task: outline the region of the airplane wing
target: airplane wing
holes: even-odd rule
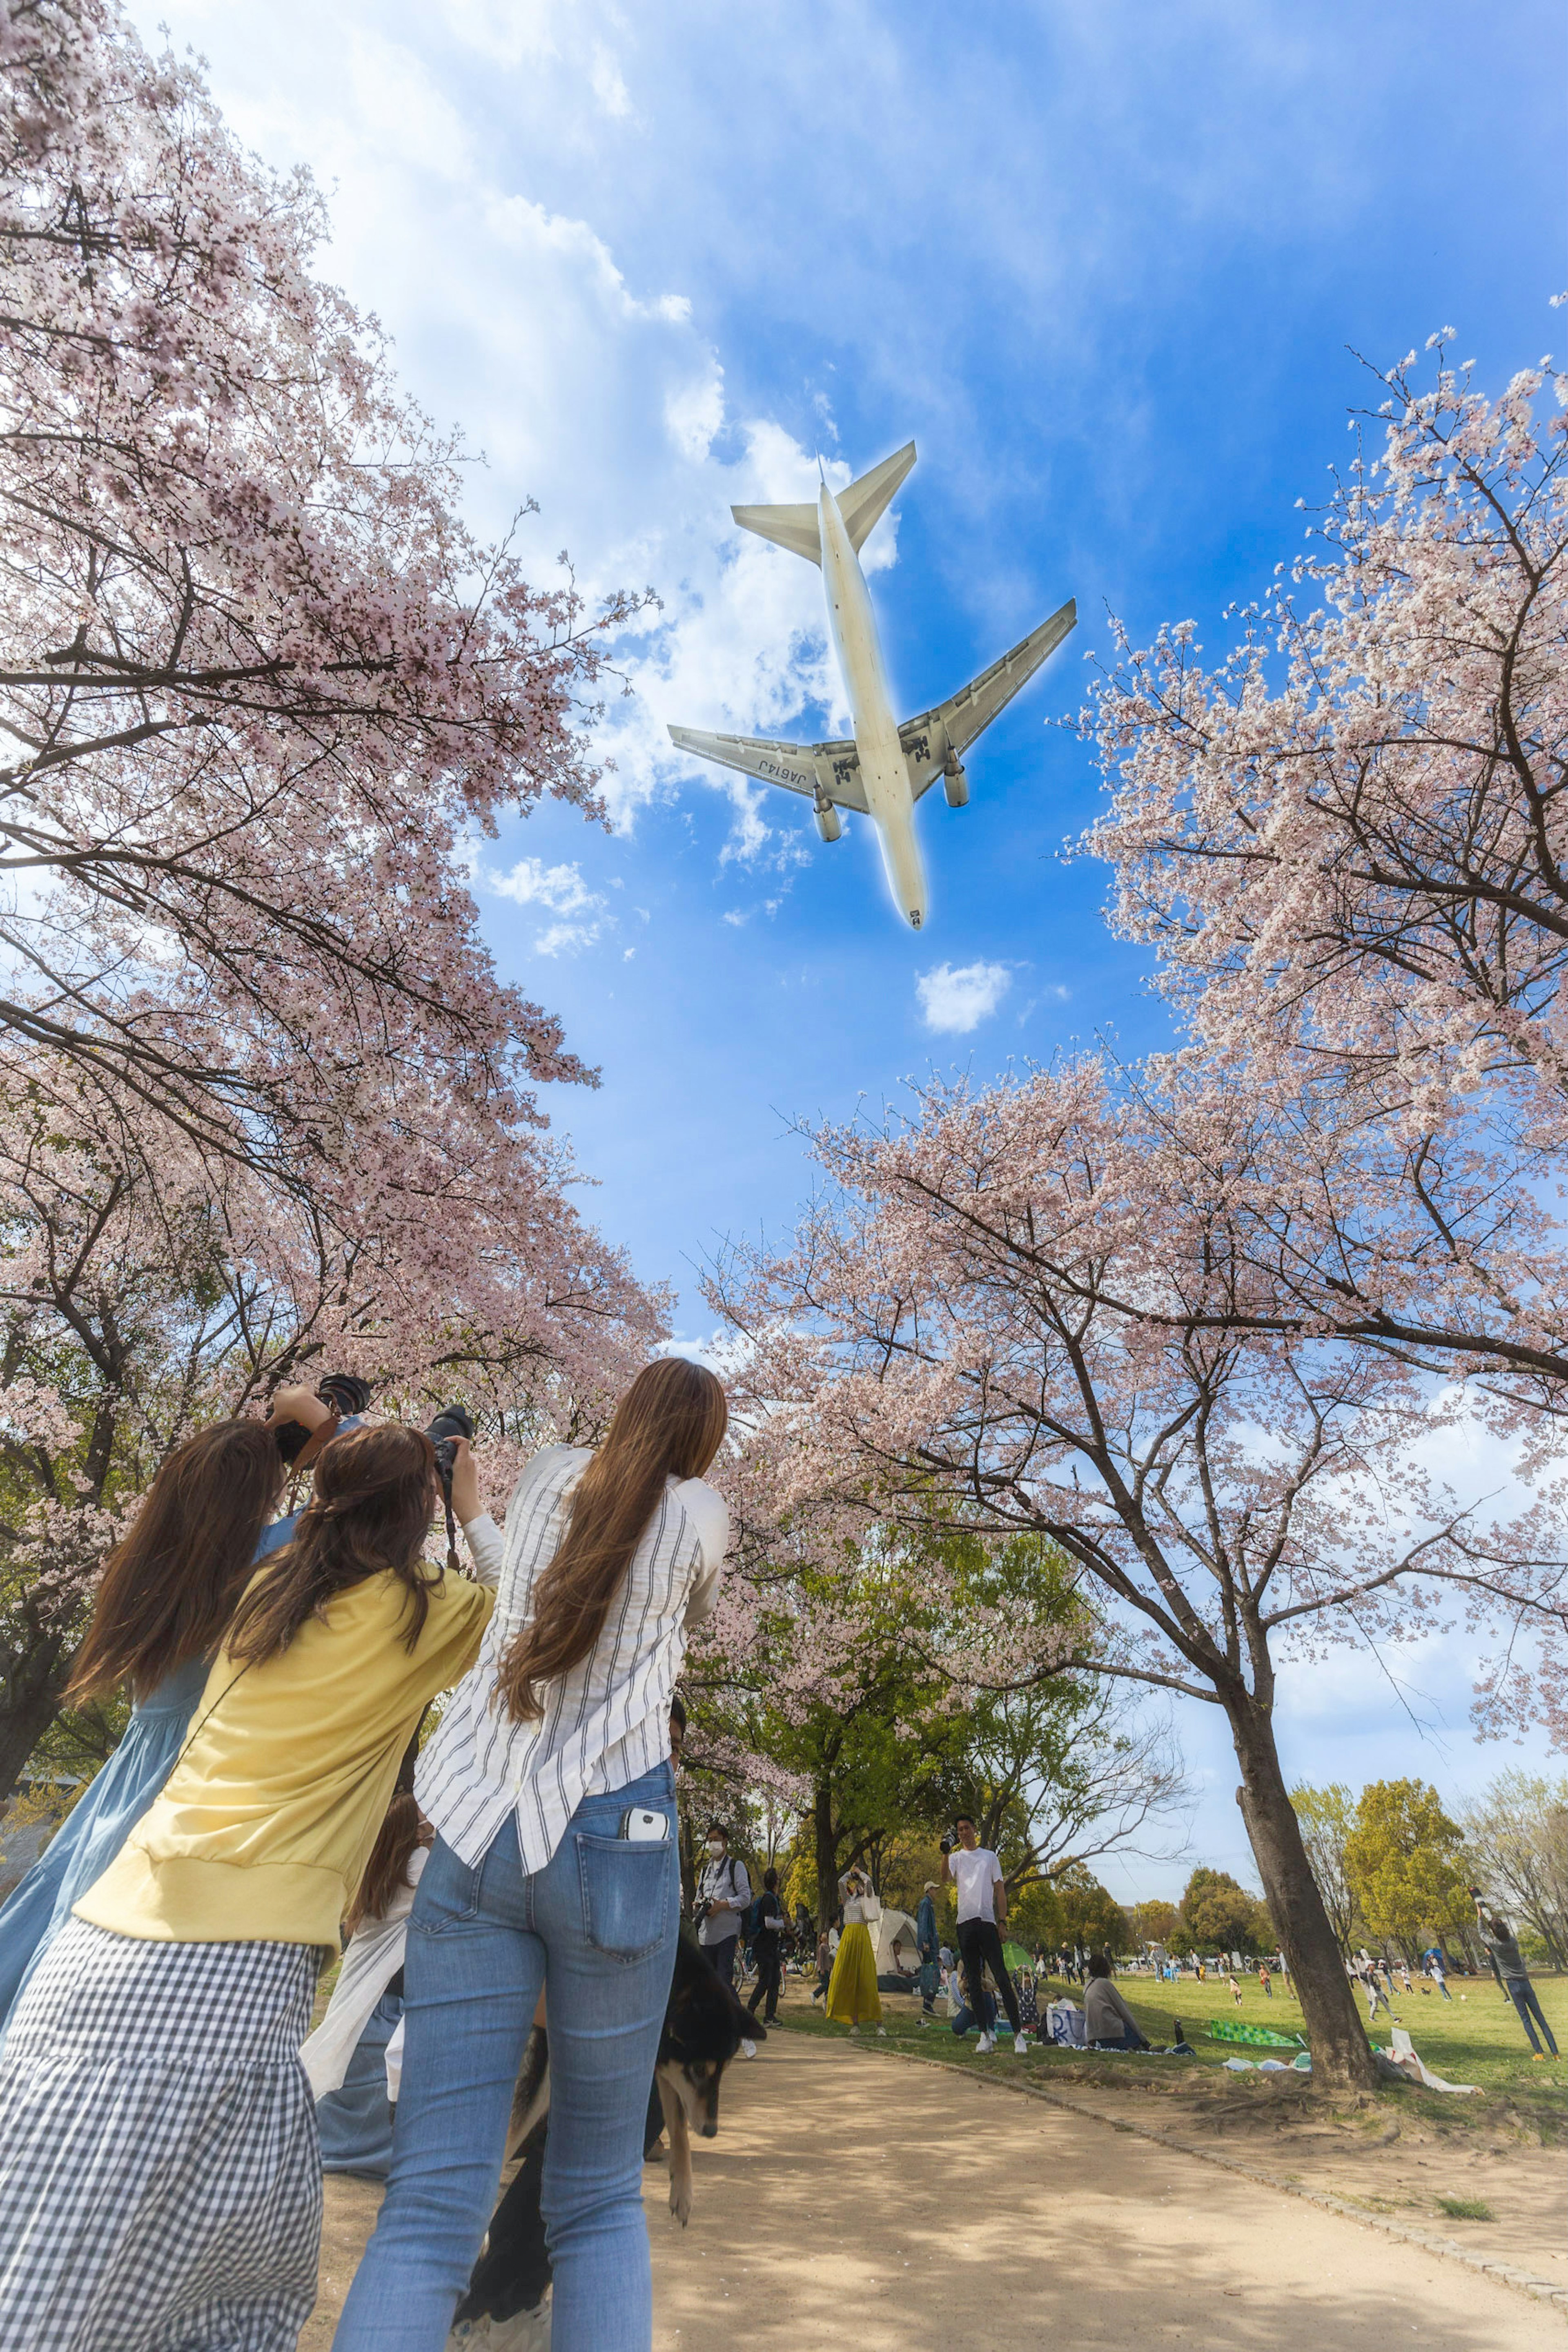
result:
[[[830,741],[808,747],[775,740],[706,733],[671,725],[667,732],[678,748],[732,768],[770,784],[779,785],[816,800],[819,793],[841,808],[864,815],[868,810],[860,779],[858,755],[852,740]]]
[[[942,705],[904,723],[898,731],[908,766],[913,796],[918,799],[941,773],[949,754],[958,757],[980,736],[1076,625],[1076,604],[1071,599],[1040,626]]]

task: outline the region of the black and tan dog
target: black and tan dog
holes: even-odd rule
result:
[[[716,2135],[719,2089],[725,2071],[745,2040],[761,2041],[766,2033],[685,1935],[678,1942],[672,1985],[655,2065],[654,2086],[670,2145],[670,2210],[684,2227],[691,2215],[693,2186],[691,2133],[708,2139]],[[538,2311],[551,2277],[539,2200],[550,2103],[547,2030],[537,2025],[530,2034],[519,2074],[508,2138],[508,2159],[520,2158],[519,2169],[496,2208],[486,2242],[453,2324],[458,2343],[466,2332],[483,2341],[478,2324],[489,2320],[491,2341],[498,2326]],[[658,2136],[650,2101],[651,2137]]]

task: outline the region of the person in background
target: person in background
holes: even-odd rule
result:
[[[968,2008],[955,1974],[955,1987],[950,2005],[952,2009],[951,2030],[956,2038],[964,2039],[972,2029],[977,2028],[981,2039],[994,2041],[998,2015],[997,2005],[982,1981],[979,1995],[981,2009],[977,2016]]]
[[[829,1930],[825,1926],[817,1939],[816,1957],[817,1983],[811,1996],[813,2003],[825,1998],[831,1981],[833,1950]]]
[[[1528,2036],[1534,2062],[1544,2063],[1548,2054],[1554,2059],[1559,2053],[1553,2034],[1545,2018],[1515,1937],[1508,1922],[1497,1914],[1487,1915],[1478,1890],[1472,1889],[1479,1926],[1492,1963]],[[1543,2053],[1536,2030],[1538,2024],[1547,2048]]]
[[[885,2034],[869,1922],[880,1916],[882,1907],[864,1872],[852,1867],[840,1878],[842,1929],[836,1950],[824,2007],[824,2015],[848,2023],[852,2034],[858,2034],[862,2022],[875,2023],[880,2033]]]
[[[349,1939],[326,2015],[298,2053],[316,2101],[323,2170],[384,2180],[392,2158],[392,2121],[388,2058],[402,2013],[403,1968],[409,1916],[434,1833],[420,1813],[413,1789],[418,1732],[404,1755],[394,1793],[344,1925]]]
[[[1242,2003],[1242,1994],[1240,1986],[1234,1972],[1228,1972],[1227,1981],[1236,2005],[1239,2009]]]
[[[764,1872],[762,1893],[758,1898],[754,1944],[758,1975],[748,2005],[749,2013],[755,2017],[759,2003],[765,2000],[764,2024],[771,2024],[775,2021],[780,1985],[783,1932],[787,1922],[778,1894],[778,1872],[770,1867]]]
[[[312,1464],[326,1439],[342,1426],[341,1411],[366,1399],[363,1384],[335,1375],[316,1392],[298,1385],[277,1390],[267,1423],[235,1418],[199,1433],[172,1452],[161,1467],[130,1531],[106,1559],[91,1620],[62,1699],[68,1707],[128,1688],[133,1706],[124,1738],[0,1912],[0,2033],[27,1979],[67,1923],[76,1900],[100,1876],[162,1788],[183,1742],[220,1640],[256,1561],[291,1538],[298,1514],[266,1525],[289,1475]],[[287,1461],[279,1433],[290,1433]]]
[[[597,1452],[553,1445],[528,1464],[508,1503],[498,1605],[476,1666],[450,1698],[416,1772],[416,1796],[438,1834],[416,1893],[405,1960],[404,2049],[387,2194],[338,2326],[335,2352],[442,2352],[495,2206],[519,2063],[547,1979],[551,2103],[540,2199],[553,2276],[554,2352],[649,2352],[653,2285],[641,2185],[643,2126],[672,1979],[681,1902],[669,1717],[690,1629],[714,1611],[728,1538],[728,1508],[706,1478],[727,1426],[724,1388],[703,1365],[669,1356],[645,1366],[623,1394]]]
[[[650,2085],[644,2128],[643,2162],[653,2161],[661,2149],[664,2130],[663,2107],[656,2071]],[[677,1692],[671,1696],[669,1717],[669,1742],[672,1774],[678,1774],[687,1726],[687,1713],[683,1700]],[[547,2025],[545,1996],[541,1990],[534,2021],[539,2028]]]
[[[698,1942],[706,1958],[726,1983],[733,1985],[742,1917],[752,1895],[746,1865],[729,1853],[727,1832],[721,1822],[709,1823],[706,1843],[706,1857],[697,1881]]]
[[[1085,2038],[1092,2046],[1108,2049],[1145,2050],[1150,2046],[1125,2001],[1111,1979],[1111,1964],[1105,1953],[1095,1951],[1087,1956],[1084,1994]]]
[[[1426,1972],[1431,1978],[1442,1998],[1451,2003],[1452,1996],[1448,1990],[1445,1966],[1440,1953],[1435,1947],[1425,1955]]]
[[[313,2105],[297,2052],[309,2022],[321,1948],[330,1948],[376,1843],[403,1751],[425,1706],[473,1661],[495,1600],[491,1589],[424,1564],[425,1539],[444,1498],[431,1440],[418,1430],[389,1426],[337,1436],[324,1446],[294,1539],[256,1570],[225,1633],[190,1734],[163,1787],[104,1874],[83,1895],[16,2006],[0,2084],[0,2341],[8,2347],[243,2345],[251,2352],[291,2347],[317,2296],[322,2181]],[[482,1575],[499,1566],[499,1534],[479,1507],[473,1464],[459,1446],[452,1491]]]
[[[1259,1979],[1265,1999],[1272,2000],[1272,1982],[1270,1971],[1266,1961],[1260,1960],[1258,1970]]]
[[[1014,2032],[1014,2049],[1020,2056],[1029,2049],[1017,1999],[1003,1957],[999,1930],[1007,1916],[1006,1887],[997,1854],[979,1844],[976,1822],[967,1814],[957,1818],[958,1847],[944,1844],[942,1876],[955,1885],[957,1895],[957,1942],[967,1985],[968,2009],[978,2015],[982,1977],[988,1967]],[[995,2049],[995,2035],[982,2033],[977,2054],[986,2054]]]
[[[1038,2038],[1040,2032],[1040,2014],[1035,1974],[1031,1966],[1020,1970],[1015,1981],[1021,2026],[1025,2036]]]
[[[794,1964],[798,1973],[804,1976],[814,1969],[816,1936],[812,1918],[802,1900],[798,1898],[791,1925],[791,1948]]]
[[[939,1890],[936,1882],[925,1882],[916,1914],[915,1924],[921,2000],[921,2021],[924,2026],[935,2020],[935,2001],[938,1987],[938,1958],[939,1944],[935,1899]]]

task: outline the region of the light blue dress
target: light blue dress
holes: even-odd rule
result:
[[[70,1915],[73,1906],[114,1860],[129,1833],[159,1794],[181,1751],[210,1670],[210,1660],[193,1659],[176,1670],[132,1710],[126,1734],[43,1853],[0,1907],[0,2036],[24,1986]],[[256,1549],[258,1561],[289,1540],[298,1519],[297,1513],[267,1528]]]

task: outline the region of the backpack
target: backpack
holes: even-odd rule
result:
[[[742,1916],[741,1929],[742,1941],[748,1944],[755,1940],[762,1927],[762,1899],[759,1895],[747,1905]]]

